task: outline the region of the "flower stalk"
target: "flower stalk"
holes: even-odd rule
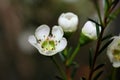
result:
[[[64,80],[68,80],[66,74],[63,69],[63,67],[62,69],[60,64],[58,64],[58,63],[54,56],[52,56],[50,57],[53,62],[56,66],[61,75],[63,79]]]

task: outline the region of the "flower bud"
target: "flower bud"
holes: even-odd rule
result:
[[[97,39],[97,35],[96,24],[91,21],[87,21],[83,27],[82,30],[82,34],[83,34],[89,38],[93,40],[96,40]],[[101,27],[99,27],[99,32],[101,32]]]
[[[91,21],[87,21],[83,27],[80,35],[80,45],[82,46],[92,41],[97,39],[97,33],[96,28],[96,24]],[[101,32],[101,27],[99,27],[99,32]]]
[[[59,18],[58,20],[58,24],[62,27],[65,32],[72,32],[76,31],[78,23],[78,16],[71,12],[66,12],[68,13],[62,13]]]

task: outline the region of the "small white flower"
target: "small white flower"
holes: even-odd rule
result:
[[[109,46],[108,45],[107,52],[108,58],[109,58],[111,63],[113,64],[113,67],[117,67],[115,68],[120,67],[120,36],[115,36],[113,39],[113,40]]]
[[[62,27],[65,32],[72,32],[76,31],[78,23],[78,16],[71,12],[66,12],[68,13],[62,13],[59,18],[58,20],[58,24]]]
[[[93,40],[96,40],[97,38],[97,37],[96,24],[91,21],[87,21],[83,27],[82,30],[82,34],[83,34],[89,38]],[[99,31],[101,32],[101,27],[99,27]]]
[[[55,55],[56,53],[61,52],[65,48],[67,44],[67,40],[63,37],[63,33],[64,35],[62,28],[59,26],[53,26],[52,31],[50,36],[50,28],[46,25],[42,25],[38,27],[35,32],[35,36],[33,35],[29,36],[29,39],[28,40],[31,44],[32,45],[38,49],[38,50],[42,55],[49,56]]]

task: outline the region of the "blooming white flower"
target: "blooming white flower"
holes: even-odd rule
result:
[[[114,39],[113,40],[109,46],[108,45],[107,51],[107,55],[110,60],[110,61],[113,65],[113,67],[117,67],[115,68],[120,67],[120,36],[116,36],[112,38]]]
[[[63,33],[64,35],[62,28],[59,26],[53,26],[51,33],[51,36],[50,33],[50,28],[46,25],[42,25],[38,27],[35,32],[35,36],[33,35],[29,36],[29,39],[28,40],[31,44],[32,45],[38,49],[38,50],[42,55],[49,56],[55,55],[57,53],[63,50],[65,49],[63,48],[65,48],[67,44],[67,40],[63,37]]]
[[[66,12],[68,13],[62,13],[59,18],[58,20],[58,24],[62,27],[65,32],[72,32],[76,31],[78,23],[78,16],[71,12]]]
[[[87,21],[83,27],[82,30],[82,34],[83,34],[89,38],[93,40],[96,40],[97,38],[97,37],[96,24],[91,21]],[[101,33],[101,27],[99,25],[99,30]]]

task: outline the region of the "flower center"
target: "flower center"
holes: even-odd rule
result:
[[[114,58],[118,61],[120,61],[120,50],[115,49],[113,52],[113,54]]]
[[[42,48],[45,50],[50,50],[48,51],[53,50],[55,49],[55,42],[52,40],[45,40],[42,44]]]
[[[66,15],[65,17],[69,20],[74,16],[71,15]]]

